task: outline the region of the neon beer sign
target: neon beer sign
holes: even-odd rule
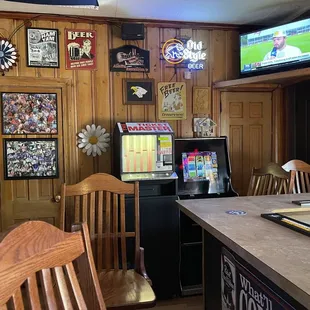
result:
[[[206,53],[202,49],[203,45],[202,41],[197,42],[190,39],[184,44],[181,40],[173,38],[175,39],[170,39],[165,42],[162,48],[162,54],[164,59],[169,63],[174,65],[182,63],[184,61],[188,62],[187,67],[189,69],[193,69],[200,70],[204,69],[204,62],[206,59]]]

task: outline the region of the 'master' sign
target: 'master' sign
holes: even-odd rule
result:
[[[200,70],[204,69],[204,63],[206,59],[206,53],[201,50],[203,45],[202,41],[197,42],[190,39],[185,43],[178,39],[174,39],[170,39],[165,42],[162,48],[162,54],[164,59],[169,63],[174,65],[182,63],[184,61],[188,61],[187,65],[188,69],[193,69]]]

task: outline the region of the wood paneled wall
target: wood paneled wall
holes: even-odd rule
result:
[[[136,105],[124,105],[122,95],[122,79],[126,77],[137,78],[147,77],[142,73],[117,73],[109,71],[109,49],[121,46],[126,43],[135,45],[137,42],[125,42],[121,39],[119,27],[103,24],[76,23],[60,21],[39,20],[31,22],[33,27],[57,28],[60,32],[59,42],[60,46],[60,69],[38,68],[30,68],[26,66],[25,26],[21,28],[14,36],[12,40],[17,46],[20,56],[18,67],[10,71],[5,75],[16,77],[16,84],[20,77],[46,78],[65,79],[70,80],[72,101],[66,103],[73,112],[67,115],[71,120],[62,120],[65,127],[64,132],[72,131],[76,134],[88,124],[94,123],[104,127],[112,134],[114,126],[117,121],[157,121],[157,109],[155,105],[150,106]],[[151,68],[148,76],[155,79],[156,84],[161,81],[185,81],[187,86],[187,120],[170,122],[175,131],[177,137],[193,137],[192,120],[194,116],[192,112],[192,86],[211,86],[214,81],[236,78],[238,71],[238,32],[234,30],[211,30],[182,28],[181,24],[176,24],[174,28],[146,27],[146,37],[144,41],[138,41],[139,46],[150,51],[150,60]],[[165,40],[175,37],[176,35],[189,36],[196,40],[202,40],[205,44],[207,56],[206,69],[202,71],[194,72],[191,80],[183,80],[184,69],[177,70],[176,76],[173,68],[166,68],[164,62],[160,60],[160,47]],[[65,59],[64,32],[65,28],[88,29],[93,29],[97,31],[97,60],[98,65],[96,71],[76,70],[65,70]],[[99,157],[94,158],[87,156],[72,142],[64,145],[64,156],[71,158],[77,158],[75,167],[76,171],[66,171],[65,175],[77,175],[70,180],[72,182],[78,181],[95,172],[110,172],[113,155],[111,150]],[[8,37],[23,21],[11,19],[0,19],[0,36]],[[216,122],[219,118],[219,97],[214,95],[212,101],[212,113]],[[65,124],[74,124],[69,127]]]

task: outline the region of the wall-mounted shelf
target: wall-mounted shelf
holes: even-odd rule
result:
[[[215,82],[213,85],[214,88],[220,89],[224,89],[246,87],[260,87],[271,88],[275,86],[279,85],[283,87],[299,82],[303,80],[310,79],[310,68],[304,68],[300,69],[282,72],[263,75],[224,81]]]

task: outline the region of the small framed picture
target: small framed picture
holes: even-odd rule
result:
[[[10,92],[8,93],[1,93],[2,119],[2,132],[4,135],[27,134],[58,134],[57,111],[57,93],[20,93]]]
[[[27,59],[27,67],[38,67],[55,68],[59,68],[59,33],[58,29],[38,28],[26,28],[26,37]]]
[[[154,83],[154,79],[123,79],[123,88],[124,104],[155,104],[155,96]]]
[[[4,139],[4,179],[7,180],[30,179],[51,179],[59,177],[58,156],[58,141],[54,138],[45,138],[39,139],[22,138],[16,139]]]

